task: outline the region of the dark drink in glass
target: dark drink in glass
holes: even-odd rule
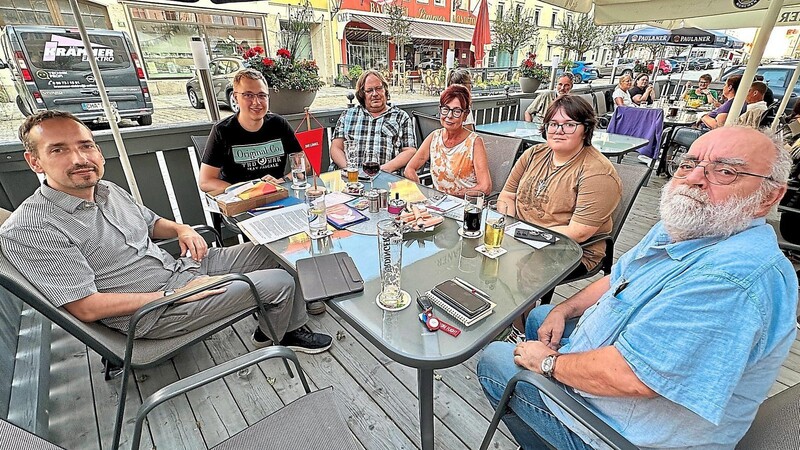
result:
[[[468,233],[474,235],[480,233],[481,225],[481,217],[482,213],[481,209],[471,205],[468,205],[464,211],[464,230]]]
[[[378,174],[380,170],[380,166],[378,162],[374,161],[368,161],[364,162],[362,167],[365,174],[371,178],[373,178]]]

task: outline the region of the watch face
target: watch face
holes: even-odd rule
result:
[[[555,359],[552,354],[549,356],[545,357],[541,364],[541,369],[544,375],[548,376],[548,377],[552,375],[552,371],[554,367],[554,363]]]

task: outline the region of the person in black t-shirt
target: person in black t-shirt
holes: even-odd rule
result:
[[[281,116],[269,113],[268,87],[261,73],[252,69],[243,69],[236,74],[233,81],[235,99],[241,108],[237,114],[220,121],[213,127],[204,151],[199,178],[199,187],[205,192],[222,189],[239,182],[261,178],[269,180],[283,181],[284,174],[289,173],[288,162],[288,154],[303,151],[288,122]]]
[[[634,104],[639,105],[648,105],[652,104],[655,98],[655,94],[652,85],[649,84],[649,76],[643,73],[638,75],[634,82],[634,87],[629,90],[629,93]]]

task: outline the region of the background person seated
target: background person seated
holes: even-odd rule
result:
[[[608,233],[613,229],[611,216],[621,197],[621,182],[611,162],[590,144],[597,121],[593,107],[580,97],[568,95],[555,100],[546,113],[543,128],[546,143],[531,147],[517,160],[498,198],[508,205],[508,214],[530,223],[562,233],[580,243],[597,234]],[[605,253],[605,242],[600,242],[584,249],[580,264],[572,275],[584,274],[600,262]],[[552,295],[552,291],[542,298],[542,303],[548,303]],[[518,322],[518,328],[522,328],[522,323]]]
[[[434,131],[427,137],[406,167],[404,173],[405,177],[419,183],[417,172],[430,159],[430,171],[434,186],[438,190],[462,198],[467,190],[479,190],[489,194],[492,190],[492,183],[488,168],[487,154],[482,137],[464,127],[464,121],[468,115],[470,102],[470,93],[463,85],[454,84],[444,90],[440,97],[440,122],[443,128]]]
[[[547,91],[540,94],[531,103],[526,110],[524,117],[526,122],[531,122],[536,118],[541,119],[545,114],[550,104],[557,98],[569,94],[574,85],[573,74],[569,72],[563,72],[557,79],[556,89]]]
[[[698,87],[693,89],[691,81],[687,81],[685,88],[685,92],[682,98],[685,101],[695,100],[700,101],[700,105],[708,104],[715,108],[722,104],[717,100],[719,95],[716,90],[708,89],[713,77],[709,74],[704,74],[699,77]]]
[[[642,73],[635,78],[634,86],[629,91],[630,96],[633,103],[638,106],[645,105],[651,105],[655,99],[655,93],[652,85],[649,84],[649,75]]]
[[[361,75],[356,83],[356,97],[359,104],[342,113],[334,130],[330,150],[333,169],[347,167],[347,157],[344,150],[344,140],[358,142],[359,148],[357,166],[361,165],[368,152],[376,151],[381,170],[388,172],[401,171],[416,152],[416,144],[413,123],[407,113],[396,106],[390,106],[387,102],[390,98],[387,80],[376,70],[367,70]]]
[[[631,75],[623,75],[620,79],[617,86],[612,94],[613,101],[616,106],[634,106],[629,90],[631,89],[633,83]]]
[[[722,95],[726,100],[719,107],[705,115],[701,119],[701,128],[710,129],[715,129],[724,125],[731,107],[737,90],[741,81],[741,75],[734,75],[727,79],[722,91]],[[746,105],[743,105],[742,112],[744,112]]]
[[[592,412],[639,448],[680,448],[733,449],[746,432],[794,343],[798,285],[792,265],[778,249],[775,234],[764,218],[785,192],[790,159],[778,142],[751,128],[732,127],[709,132],[696,140],[661,193],[660,220],[638,245],[619,258],[611,273],[555,307],[545,305],[532,310],[526,329],[528,341],[515,345],[497,341],[486,347],[478,364],[478,377],[488,399],[496,407],[509,379],[524,368],[556,380]],[[522,448],[590,449],[608,447],[530,384],[520,383],[516,387],[503,420]]]

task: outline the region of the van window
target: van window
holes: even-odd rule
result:
[[[31,65],[41,69],[52,70],[65,70],[86,71],[90,70],[89,64],[83,44],[78,33],[22,32],[20,37],[25,46]],[[108,69],[124,69],[130,67],[131,63],[129,53],[122,37],[110,35],[90,35],[90,39],[93,45],[98,65],[101,70]]]
[[[769,86],[776,87],[783,87],[786,83],[787,77],[790,73],[789,70],[781,69],[764,69],[762,70],[758,70],[757,73],[764,76],[764,80]]]

